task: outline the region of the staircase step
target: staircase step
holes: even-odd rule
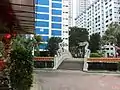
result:
[[[83,63],[84,65],[83,61],[76,61],[70,60],[67,60],[63,61],[59,67],[58,68],[58,69],[71,70],[83,70]]]

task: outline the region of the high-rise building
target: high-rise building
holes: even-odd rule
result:
[[[76,26],[81,27],[83,27],[88,29],[89,35],[92,35],[94,33],[98,33],[102,36],[108,27],[110,23],[115,22],[119,23],[120,25],[120,0],[96,0],[93,4],[88,7],[85,12],[83,12],[75,19],[76,21]]]
[[[74,22],[73,11],[73,0],[68,0],[69,2],[69,27],[72,27]]]
[[[90,0],[76,0],[76,16],[78,16],[84,11],[88,8],[86,7],[89,7],[90,3]]]
[[[35,3],[35,19],[36,17],[35,22],[36,20],[35,27],[35,32],[36,34],[41,36],[43,40],[44,44],[43,46],[43,43],[40,47],[41,50],[45,50],[47,43],[48,39],[52,37],[60,37],[64,40],[63,41],[65,44],[64,48],[68,49],[68,13],[69,15],[68,10],[68,2],[65,0],[36,0]]]
[[[63,0],[63,7],[62,11],[63,9],[62,20],[63,20],[62,23],[63,26],[62,31],[62,37],[64,44],[64,48],[68,50],[69,50],[69,0]]]

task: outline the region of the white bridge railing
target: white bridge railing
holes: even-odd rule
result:
[[[62,55],[57,56],[59,55],[55,56],[54,61],[54,65],[53,69],[57,69],[59,66],[65,59],[72,58],[72,55],[69,53],[71,52],[69,52],[65,50],[65,51],[60,54]]]
[[[62,47],[62,43],[60,43],[59,46],[59,48],[57,52],[57,56],[56,54],[54,60],[54,65],[53,69],[57,69],[59,66],[65,59],[72,58],[72,56],[70,52],[66,50]]]

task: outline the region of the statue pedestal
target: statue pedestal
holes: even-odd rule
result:
[[[84,58],[84,62],[83,71],[88,71],[88,67],[87,58]]]

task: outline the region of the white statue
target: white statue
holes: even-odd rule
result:
[[[90,56],[90,50],[88,49],[89,43],[87,42],[81,42],[80,41],[79,46],[85,46],[85,53],[84,58],[89,58]]]
[[[87,42],[82,42],[78,44],[80,45],[78,46],[85,46],[85,51],[84,60],[84,64],[83,71],[88,71],[88,67],[87,58],[91,57],[90,56],[90,50],[88,49],[89,43]]]

